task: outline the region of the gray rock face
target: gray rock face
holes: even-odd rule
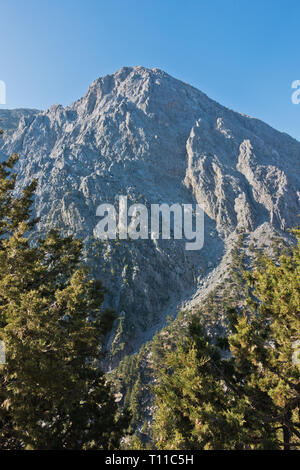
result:
[[[0,109],[0,127],[6,134],[6,136],[13,133],[17,129],[19,125],[21,126],[28,125],[40,111],[33,109],[25,109],[19,108],[21,109],[11,109],[13,110]]]
[[[29,112],[5,138],[0,149],[2,157],[13,152],[20,153],[19,172],[19,183],[22,187],[36,177],[39,181],[35,207],[41,219],[38,229],[43,232],[53,224],[84,239],[86,243],[86,260],[93,267],[94,273],[102,278],[110,293],[107,301],[120,314],[120,320],[110,340],[113,362],[124,354],[134,350],[162,324],[167,313],[174,313],[178,304],[186,302],[199,291],[208,272],[217,267],[226,254],[236,232],[242,228],[252,233],[264,226],[269,232],[284,230],[298,223],[300,186],[299,175],[300,143],[288,136],[273,129],[262,122],[224,108],[196,89],[171,77],[159,69],[132,68],[126,67],[111,75],[100,78],[92,83],[85,97],[67,107],[56,105],[43,113]],[[97,223],[96,208],[102,202],[114,202],[117,195],[127,195],[130,202],[157,203],[199,203],[205,210],[205,244],[201,251],[185,251],[184,240],[146,240],[94,243],[94,229]]]

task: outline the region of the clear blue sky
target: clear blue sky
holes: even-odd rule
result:
[[[235,110],[260,118],[280,130],[287,132],[300,140],[300,105],[293,105],[291,101],[291,82],[300,78],[300,0],[52,0],[0,0],[0,45],[0,80],[5,80],[7,87],[7,105],[0,108],[31,107],[44,109],[55,103],[68,104],[84,95],[89,85],[95,78],[113,72],[125,65],[143,65],[147,67],[159,67],[172,75],[197,87],[219,102]]]

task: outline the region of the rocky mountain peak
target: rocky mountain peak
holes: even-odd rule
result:
[[[222,276],[224,264],[233,241],[240,230],[247,231],[249,239],[262,238],[262,232],[270,235],[275,231],[282,233],[298,223],[300,185],[299,177],[300,143],[260,121],[230,110],[208,98],[205,94],[157,69],[148,69],[139,66],[122,68],[114,74],[99,78],[91,84],[85,96],[69,106],[56,105],[43,112],[29,111],[18,112],[6,111],[7,122],[11,119],[10,132],[4,137],[0,151],[2,158],[13,152],[20,153],[19,172],[19,187],[24,186],[36,177],[39,182],[35,206],[41,221],[38,228],[41,232],[53,225],[82,237],[87,247],[86,261],[93,267],[95,274],[103,278],[110,292],[108,302],[122,316],[122,331],[117,332],[111,343],[116,358],[134,349],[160,326],[168,313],[174,314],[182,301],[188,305],[193,296],[201,295],[207,278],[213,286],[213,272]],[[112,242],[103,243],[98,259],[94,246],[94,230],[97,223],[96,208],[102,202],[114,202],[117,195],[126,195],[131,200],[145,203],[199,203],[205,211],[205,242],[202,250],[192,253],[185,251],[183,240],[158,241],[143,240],[116,245]]]

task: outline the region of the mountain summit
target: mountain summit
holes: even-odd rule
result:
[[[54,225],[85,239],[87,249],[86,259],[96,274],[102,277],[110,293],[109,303],[119,313],[119,320],[111,340],[112,355],[116,360],[124,354],[135,350],[162,325],[167,314],[174,314],[179,305],[192,305],[224,275],[230,247],[241,230],[248,232],[249,241],[258,238],[265,240],[276,231],[282,233],[298,223],[300,186],[299,175],[300,143],[260,121],[227,109],[209,98],[203,93],[157,69],[148,69],[139,66],[122,68],[114,74],[94,80],[84,97],[67,107],[56,105],[43,112],[20,112],[20,122],[4,138],[0,151],[2,158],[14,152],[21,154],[19,165],[19,185],[24,186],[36,177],[39,182],[35,207],[41,219],[37,230],[42,231]],[[197,253],[185,251],[183,240],[141,240],[121,243],[107,242],[98,246],[94,244],[94,229],[97,222],[96,209],[101,202],[113,202],[118,195],[127,195],[130,200],[146,203],[199,203],[205,211],[205,240],[203,249]]]

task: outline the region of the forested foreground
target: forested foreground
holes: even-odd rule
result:
[[[200,449],[223,449],[250,450],[269,449],[291,450],[300,448],[300,231],[292,230],[298,242],[293,245],[287,245],[276,237],[270,250],[256,250],[251,244],[246,257],[243,240],[247,234],[242,234],[232,250],[232,264],[229,276],[203,302],[200,309],[192,312],[182,312],[137,355],[123,361],[116,372],[115,381],[125,396],[125,403],[131,410],[137,432],[127,439],[127,448],[172,449],[191,450]],[[128,390],[120,385],[125,379]]]
[[[32,199],[36,186],[35,181],[18,197],[13,196],[16,178],[13,170],[18,158],[14,155],[0,166],[0,338],[5,346],[6,362],[0,366],[0,449],[116,449],[128,425],[129,417],[118,409],[114,396],[104,374],[98,366],[103,356],[103,339],[115,318],[110,310],[101,311],[105,290],[100,281],[94,280],[82,262],[82,242],[71,237],[62,237],[56,230],[51,230],[47,236],[31,244],[28,238],[36,222],[31,216]]]
[[[282,449],[287,450],[300,448],[300,308],[300,260],[299,231],[294,231],[298,238],[298,245],[290,254],[271,259],[265,255],[256,258],[257,267],[251,272],[243,272],[247,294],[244,304],[238,308],[227,307],[226,334],[210,338],[196,316],[189,322],[187,334],[162,354],[157,371],[158,383],[154,388],[156,409],[154,418],[153,435],[158,449]]]
[[[83,244],[77,239],[62,236],[53,229],[44,237],[31,243],[31,234],[36,222],[31,216],[32,201],[36,185],[35,181],[18,196],[14,196],[16,177],[14,169],[18,157],[13,156],[0,166],[0,339],[5,346],[6,363],[0,365],[0,449],[188,449],[300,449],[300,230],[293,231],[298,243],[288,249],[274,249],[271,254],[260,253],[253,248],[251,263],[243,263],[241,246],[232,251],[234,264],[231,281],[208,298],[199,311],[181,316],[144,348],[144,364],[134,356],[125,359],[114,373],[106,376],[99,366],[105,354],[105,337],[114,322],[114,312],[102,309],[105,289],[100,281],[93,279],[87,267],[83,263]],[[146,422],[141,427],[141,414]],[[142,408],[148,404],[147,414]]]

